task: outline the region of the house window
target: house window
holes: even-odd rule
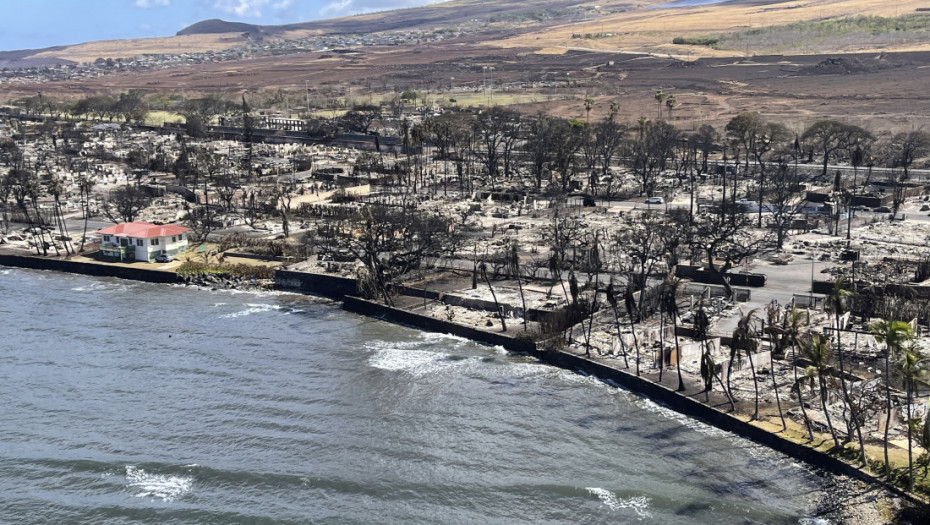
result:
[[[151,241],[151,245],[154,246],[158,246],[159,244],[159,239],[152,239]]]
[[[138,239],[136,243],[137,245],[137,246],[141,247],[144,246],[144,241],[142,239]]]
[[[104,235],[103,237],[103,241],[106,242],[110,242],[110,236],[108,235]]]

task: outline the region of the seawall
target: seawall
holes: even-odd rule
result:
[[[276,288],[303,292],[340,300],[356,293],[356,279],[348,278],[331,275],[316,273],[299,272],[286,270],[276,270],[274,277],[274,283]]]
[[[455,335],[486,344],[502,347],[510,351],[525,353],[537,353],[536,343],[532,340],[512,337],[501,333],[489,332],[472,327],[431,317],[351,296],[346,296],[343,300],[343,308],[348,311],[418,328],[429,331]]]
[[[74,261],[63,259],[5,254],[0,254],[0,265],[32,269],[58,271],[62,272],[104,277],[112,277],[161,284],[173,284],[178,282],[178,275],[173,272],[106,264]]]

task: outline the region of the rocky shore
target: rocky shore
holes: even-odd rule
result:
[[[930,511],[924,506],[918,505],[890,492],[879,484],[870,484],[848,477],[821,471],[821,491],[816,513],[817,518],[831,524],[882,525],[891,524],[917,524],[930,523]]]
[[[192,286],[196,286],[213,289],[224,289],[246,291],[266,291],[274,288],[274,282],[270,279],[249,279],[241,277],[224,274],[214,274],[205,273],[201,274],[196,274],[178,275],[178,279],[181,284]]]

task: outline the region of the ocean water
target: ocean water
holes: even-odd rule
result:
[[[427,333],[345,313],[329,302],[297,295],[239,293],[168,286],[0,267],[0,523],[150,523],[154,524],[301,523],[553,523],[807,523],[820,499],[820,475],[784,456],[702,424],[602,382],[451,336]]]

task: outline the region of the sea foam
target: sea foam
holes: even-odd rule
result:
[[[598,497],[602,503],[612,510],[631,509],[640,518],[652,518],[652,514],[648,510],[650,506],[650,499],[644,496],[637,496],[625,499],[617,497],[615,493],[599,487],[587,487],[586,489],[589,493]]]
[[[237,312],[221,315],[220,318],[237,318],[255,314],[269,312],[283,309],[280,305],[270,304],[246,304],[247,309]]]
[[[191,490],[193,481],[191,477],[165,475],[148,473],[141,468],[131,465],[126,465],[126,478],[130,487],[136,490],[135,497],[148,497],[160,499],[166,502],[171,502]]]

